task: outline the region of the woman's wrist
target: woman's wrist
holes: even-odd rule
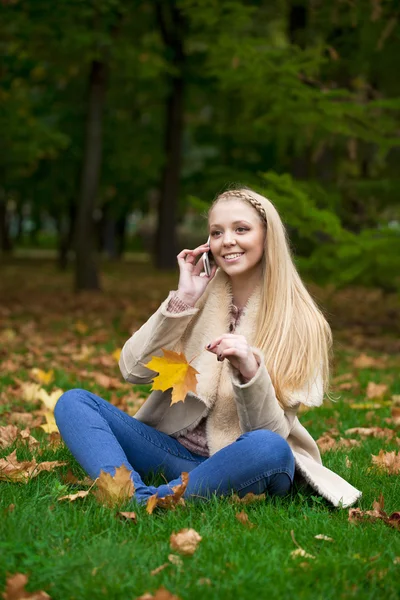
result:
[[[183,292],[178,289],[178,290],[179,291],[175,292],[175,296],[182,302],[191,307],[194,307],[197,301],[197,299],[192,296],[187,294]]]

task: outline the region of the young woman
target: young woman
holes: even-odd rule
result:
[[[270,201],[248,188],[226,191],[216,199],[209,211],[210,245],[204,244],[193,250],[184,250],[177,256],[180,273],[178,290],[171,292],[155,313],[126,343],[121,353],[120,366],[124,379],[135,384],[149,384],[157,374],[144,366],[154,355],[162,356],[161,347],[182,352],[199,372],[197,390],[171,406],[171,391],[153,391],[135,416],[131,417],[104,400],[85,390],[72,390],[65,393],[56,404],[55,417],[63,439],[78,461],[92,478],[97,478],[102,470],[112,473],[122,464],[132,471],[136,502],[143,503],[153,494],[163,497],[172,493],[171,487],[181,483],[180,474],[189,471],[189,481],[184,497],[209,498],[212,494],[227,495],[235,491],[240,497],[249,492],[283,496],[291,490],[295,478],[306,483],[335,506],[350,506],[361,496],[360,492],[339,476],[323,466],[317,444],[295,416],[300,405],[319,406],[328,385],[331,336],[329,325],[303,285],[292,261],[284,227],[276,210]],[[160,470],[168,483],[157,487],[146,485],[141,477]],[[213,262],[209,277],[204,274],[202,256],[208,249],[212,252]]]

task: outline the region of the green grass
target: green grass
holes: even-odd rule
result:
[[[228,598],[309,599],[352,598],[398,600],[400,585],[400,565],[394,561],[400,554],[400,532],[380,522],[348,523],[348,510],[335,509],[313,492],[296,491],[287,497],[243,507],[231,503],[229,499],[213,499],[209,502],[188,502],[174,511],[149,514],[129,502],[121,509],[137,511],[137,524],[120,520],[116,515],[117,510],[102,507],[93,496],[72,503],[58,502],[58,498],[81,488],[63,482],[63,477],[70,468],[79,477],[85,474],[64,446],[51,450],[47,444],[47,436],[39,429],[32,434],[40,440],[43,453],[38,460],[60,460],[69,463],[49,473],[45,472],[25,484],[0,482],[0,590],[4,589],[7,574],[24,573],[29,576],[28,591],[44,590],[55,600],[108,598],[130,600],[164,586],[183,600]],[[32,366],[55,369],[55,382],[45,388],[84,386],[110,400],[113,396],[122,399],[130,387],[114,392],[105,390],[80,376],[79,369],[94,370],[96,366],[60,358],[63,344],[75,340],[78,348],[83,344],[95,345],[97,356],[106,355],[125,340],[131,323],[139,324],[144,315],[128,312],[132,289],[121,293],[126,305],[115,303],[115,274],[110,280],[109,302],[86,299],[81,303],[67,294],[53,311],[48,296],[54,300],[60,285],[44,274],[37,302],[21,283],[24,278],[19,267],[8,272],[7,285],[22,289],[10,294],[0,329],[13,328],[19,333],[16,339],[0,349],[1,360],[23,356],[16,372],[0,372],[0,425],[7,424],[10,411],[30,411],[38,406],[6,392],[14,385],[15,377],[28,382]],[[341,434],[349,427],[378,425],[387,426],[384,419],[390,416],[390,406],[379,407],[367,421],[366,410],[352,410],[349,401],[363,402],[368,381],[387,382],[390,389],[387,399],[400,392],[397,358],[389,357],[385,369],[353,371],[359,389],[342,392],[340,401],[300,414],[300,420],[316,439],[331,427],[337,427]],[[395,442],[369,438],[358,447],[323,454],[323,463],[364,492],[358,507],[371,510],[373,501],[383,494],[387,513],[400,510],[400,477],[371,470],[371,454],[400,449]],[[194,556],[182,557],[183,566],[170,565],[153,577],[150,571],[168,562],[170,534],[192,526],[203,538]],[[360,352],[342,343],[336,355],[336,375],[351,370],[351,359]],[[290,537],[292,529],[299,545],[316,559],[292,558],[290,553],[297,548]],[[171,278],[157,280],[162,298],[175,285]],[[72,332],[72,324],[79,320],[87,321],[89,328],[87,335]],[[255,526],[250,529],[241,524],[234,516],[243,509]],[[17,450],[19,459],[29,458],[31,453],[19,444]],[[35,329],[22,336],[24,325],[35,320]],[[333,537],[333,542],[316,540],[317,533]],[[35,354],[30,347],[34,335],[40,351]],[[154,295],[144,299],[148,311],[150,302],[158,302]],[[7,456],[16,445],[0,451],[0,457]],[[117,366],[104,371],[118,377]]]

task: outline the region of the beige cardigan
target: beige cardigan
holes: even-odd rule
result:
[[[278,433],[288,441],[296,460],[296,477],[305,480],[319,494],[336,506],[348,507],[356,502],[362,493],[335,473],[323,466],[317,445],[312,437],[299,421],[296,415],[300,402],[310,406],[320,406],[323,398],[322,383],[320,375],[302,389],[292,392],[287,406],[282,407],[277,398],[261,352],[256,348],[252,348],[259,359],[260,367],[252,379],[243,385],[238,377],[238,373],[227,360],[218,362],[215,354],[202,350],[212,340],[228,331],[231,288],[226,274],[219,270],[194,308],[177,313],[169,313],[167,308],[172,292],[151,317],[125,344],[122,350],[119,366],[125,379],[134,384],[149,384],[157,373],[143,366],[153,355],[162,356],[161,347],[183,352],[189,361],[197,355],[192,364],[199,372],[196,394],[188,393],[184,401],[170,406],[171,391],[153,391],[134,417],[164,433],[176,437],[194,428],[204,416],[208,416],[206,429],[208,446],[211,455],[234,441],[244,432],[260,429],[269,429]],[[250,344],[255,338],[256,330],[256,318],[261,295],[257,289],[251,296],[235,333],[244,335]]]

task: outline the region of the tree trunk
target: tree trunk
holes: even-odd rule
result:
[[[173,65],[176,72],[170,79],[170,90],[166,105],[165,154],[165,163],[163,168],[158,209],[158,223],[155,241],[155,264],[160,269],[173,269],[176,265],[177,245],[176,228],[180,174],[181,170],[182,154],[184,83],[184,73],[185,57],[183,43],[183,37],[184,25],[182,16],[172,2],[163,2],[159,1],[156,6],[159,24],[166,48],[173,57]]]
[[[61,215],[57,221],[59,238],[58,239],[58,265],[61,271],[65,271],[68,266],[68,255],[73,243],[76,217],[76,208],[75,203],[71,200],[68,207],[68,215]]]
[[[9,232],[9,221],[7,213],[7,208],[5,194],[3,189],[0,189],[0,252],[7,253],[11,252],[12,248],[12,244]]]
[[[106,63],[94,60],[91,65],[89,84],[89,95],[84,154],[75,232],[75,249],[76,253],[75,284],[76,290],[100,290],[100,285],[96,257],[93,213],[95,208],[100,175],[102,152],[102,123],[106,89],[107,70]]]

